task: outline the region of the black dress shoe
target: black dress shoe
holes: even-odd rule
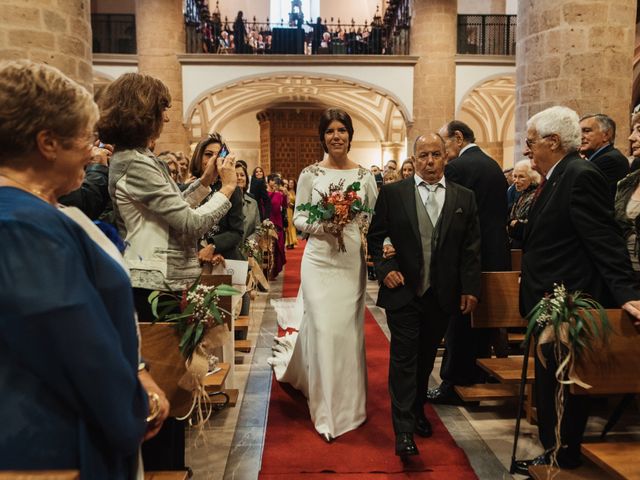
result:
[[[530,475],[528,470],[529,466],[542,465],[550,465],[550,458],[548,454],[543,454],[535,458],[527,460],[515,461],[513,467],[513,473],[523,475]]]
[[[411,433],[400,433],[396,435],[395,454],[398,456],[404,457],[418,455],[418,450]]]
[[[427,438],[432,436],[432,427],[430,423],[426,417],[422,416],[416,418],[415,427],[415,433],[422,437]]]
[[[462,401],[455,392],[452,387],[445,387],[441,386],[432,389],[428,389],[425,395],[425,401],[434,404],[462,405]]]

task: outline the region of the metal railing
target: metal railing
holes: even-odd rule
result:
[[[384,24],[381,17],[376,15],[372,22],[357,24],[353,19],[348,23],[344,23],[339,19],[324,19],[321,24],[288,20],[259,22],[256,18],[250,19],[245,18],[243,27],[236,25],[236,20],[222,19],[217,6],[214,12],[210,13],[207,3],[202,0],[186,0],[184,8],[186,32],[186,53],[239,54],[313,54],[357,55],[408,54],[408,43],[403,41],[401,49],[398,40],[399,34]],[[403,33],[402,38],[408,38],[408,24],[402,23]],[[403,0],[399,3],[407,3],[409,0]],[[396,15],[392,20],[397,21]]]
[[[457,44],[457,54],[485,55],[515,55],[516,41],[516,15],[458,15]]]
[[[93,53],[109,53],[134,54],[137,52],[136,39],[136,34],[135,15],[131,14],[92,14],[91,18],[93,42]]]

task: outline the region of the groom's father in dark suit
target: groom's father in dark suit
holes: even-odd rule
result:
[[[383,186],[377,201],[367,243],[376,268],[377,277],[381,283],[377,304],[385,309],[391,334],[390,349],[389,388],[391,397],[393,426],[396,436],[395,454],[402,456],[419,454],[413,439],[413,432],[426,437],[431,435],[431,427],[424,415],[422,393],[433,367],[437,347],[447,328],[448,319],[456,312],[470,313],[476,306],[480,288],[480,232],[476,204],[471,191],[450,181],[443,176],[445,149],[443,139],[437,134],[428,134],[417,139],[414,148],[415,175],[404,180]],[[388,236],[395,249],[395,254],[389,258],[383,257],[383,242]]]
[[[446,178],[473,191],[478,208],[481,234],[481,271],[503,271],[511,269],[510,253],[506,225],[508,213],[507,206],[507,182],[499,164],[476,145],[473,130],[464,122],[453,120],[442,127],[439,133],[444,138],[448,160],[445,170]],[[440,372],[442,383],[437,387],[427,391],[426,399],[433,403],[455,403],[459,401],[454,390],[454,385],[466,385],[484,382],[486,374],[476,365],[476,359],[490,356],[490,338],[492,333],[497,336],[498,332],[490,329],[472,329],[470,315],[457,315],[451,321],[446,334],[445,351]]]
[[[568,291],[582,291],[607,307],[622,307],[636,317],[640,317],[640,292],[637,288],[625,243],[614,220],[612,204],[608,200],[610,193],[605,176],[593,163],[584,160],[577,153],[582,141],[578,115],[567,107],[552,107],[533,116],[527,123],[526,144],[539,171],[547,178],[530,212],[524,234],[524,249],[520,290],[520,312],[524,317],[546,293],[552,293],[555,284],[563,283]],[[546,369],[535,355],[535,388],[540,442],[545,446],[545,454],[531,461],[518,462],[517,473],[527,474],[528,464],[547,464],[555,442],[556,411],[555,400],[557,366],[552,343],[539,346],[547,362]],[[561,448],[557,457],[560,468],[576,468],[580,463],[580,445],[588,417],[589,397],[566,392],[564,414],[561,427]]]

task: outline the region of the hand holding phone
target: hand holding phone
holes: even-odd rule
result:
[[[229,153],[228,146],[227,148],[226,144],[223,144],[219,153],[218,154],[218,158],[225,158]]]

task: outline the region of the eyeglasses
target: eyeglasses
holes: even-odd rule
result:
[[[539,139],[534,139],[532,140],[528,138],[525,138],[525,143],[526,145],[529,149],[534,145],[540,140],[548,138],[554,135],[555,134],[549,134],[544,136],[543,136]]]

